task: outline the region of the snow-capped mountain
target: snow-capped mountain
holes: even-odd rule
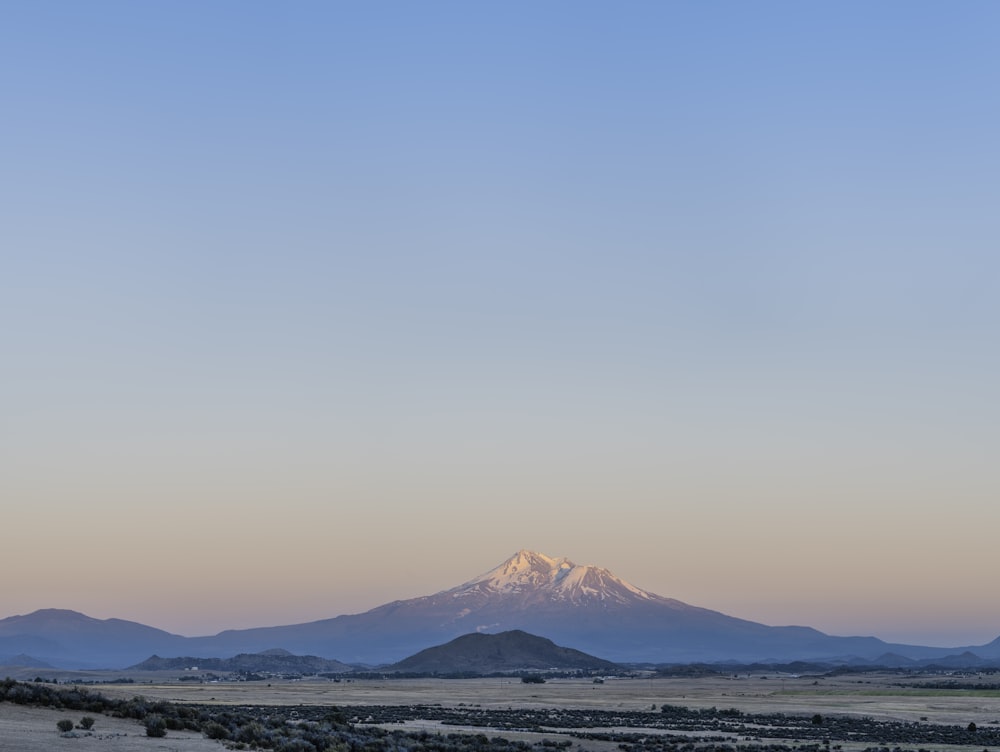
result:
[[[491,571],[460,586],[451,592],[456,599],[476,594],[504,597],[520,600],[526,605],[545,600],[581,605],[585,604],[613,602],[624,604],[636,599],[651,601],[666,600],[633,586],[603,568],[577,565],[565,558],[554,559],[539,553],[522,550]]]
[[[984,646],[948,649],[889,644],[872,637],[833,637],[807,627],[775,627],[744,620],[647,592],[598,567],[577,565],[570,561],[522,549],[495,568],[456,587],[431,595],[388,603],[360,614],[346,615],[303,624],[227,631],[211,637],[187,638],[119,620],[96,621],[75,612],[40,611],[30,615],[0,619],[0,657],[22,654],[63,666],[87,664],[115,668],[136,664],[152,655],[225,658],[279,647],[295,653],[373,665],[390,663],[470,633],[497,633],[520,630],[605,659],[621,662],[773,661],[849,659],[875,659],[889,652],[910,659],[940,658],[967,649],[981,658],[1000,659],[1000,639]]]
[[[388,603],[367,612],[292,626],[226,632],[206,640],[206,649],[218,654],[221,647],[233,652],[254,652],[273,645],[350,662],[379,663],[398,660],[423,649],[474,632],[496,633],[520,629],[605,659],[623,662],[669,662],[825,659],[853,656],[873,658],[891,650],[912,657],[929,657],[936,649],[888,644],[873,637],[833,637],[807,627],[774,627],[737,618],[642,590],[599,567],[578,565],[568,560],[522,549],[493,569],[454,588],[427,596]]]

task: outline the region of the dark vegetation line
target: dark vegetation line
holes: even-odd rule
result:
[[[907,684],[897,682],[894,686],[917,689],[940,690],[988,691],[1000,691],[1000,683],[990,682],[963,682],[955,680],[943,680],[939,681],[930,681],[918,682]]]
[[[111,699],[84,687],[61,688],[46,684],[18,682],[9,678],[0,682],[0,702],[44,707],[134,719],[145,724],[148,735],[163,735],[172,730],[190,730],[220,741],[229,749],[255,749],[285,752],[531,752],[572,747],[570,738],[529,743],[480,733],[433,733],[425,731],[388,730],[372,725],[423,720],[502,731],[532,731],[585,740],[616,742],[621,752],[824,752],[840,749],[840,742],[873,744],[865,752],[892,752],[887,745],[962,745],[979,747],[1000,746],[1000,729],[899,722],[837,716],[769,714],[748,714],[735,709],[692,709],[668,704],[649,711],[621,711],[550,709],[486,709],[474,706],[447,707],[419,705],[393,706],[213,706],[173,703],[136,697],[128,700]],[[615,727],[648,728],[660,733],[614,733]],[[773,740],[794,740],[791,744]]]

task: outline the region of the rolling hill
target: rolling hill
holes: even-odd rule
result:
[[[470,633],[457,638],[443,645],[428,648],[387,668],[388,671],[434,674],[484,674],[525,671],[612,671],[620,669],[618,665],[573,649],[557,646],[551,641],[517,629],[497,634]]]

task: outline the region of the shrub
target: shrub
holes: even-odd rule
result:
[[[226,727],[219,723],[214,721],[209,721],[203,725],[202,730],[207,738],[217,740],[224,740],[229,738],[229,731]]]
[[[300,739],[295,739],[284,743],[279,747],[277,748],[278,752],[316,752],[316,747],[312,744]]]
[[[165,721],[161,716],[155,715],[148,715],[145,720],[146,735],[149,737],[162,737],[166,736],[167,728]]]
[[[164,716],[164,722],[167,728],[171,730],[181,730],[184,728],[184,724],[182,720],[173,716]]]
[[[234,734],[235,740],[241,742],[256,746],[264,746],[270,743],[270,736],[264,727],[258,721],[252,721],[241,726]]]
[[[85,716],[80,719],[79,727],[85,730],[88,730],[92,728],[95,722],[94,718],[89,716]]]
[[[60,732],[66,733],[72,731],[74,725],[72,721],[68,719],[62,719],[57,722],[57,727]]]

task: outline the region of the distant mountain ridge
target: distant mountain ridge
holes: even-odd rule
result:
[[[228,658],[210,658],[189,656],[165,658],[154,655],[129,669],[145,671],[198,669],[225,672],[311,674],[324,672],[335,673],[350,673],[354,668],[339,661],[306,655],[295,655],[281,649],[252,654],[241,654]]]
[[[75,611],[60,609],[43,609],[27,615],[17,615],[0,620],[0,656],[17,654],[63,668],[118,668],[132,664],[153,653],[179,654],[186,643],[187,638],[135,622],[118,619],[98,620]]]
[[[966,652],[974,654],[966,660],[1000,661],[1000,637],[987,645],[939,648],[887,643],[874,637],[836,637],[803,626],[767,626],[643,591],[599,567],[577,565],[567,559],[521,550],[493,569],[454,588],[431,595],[387,603],[360,614],[345,615],[301,624],[225,631],[211,637],[183,637],[137,623],[117,619],[97,620],[76,612],[48,609],[0,620],[0,656],[22,655],[60,667],[118,668],[133,665],[151,655],[224,657],[261,652],[277,646],[296,654],[321,656],[351,664],[388,664],[469,633],[520,630],[616,662],[664,663],[829,661],[846,663],[870,661],[888,653],[916,661],[941,659]]]

